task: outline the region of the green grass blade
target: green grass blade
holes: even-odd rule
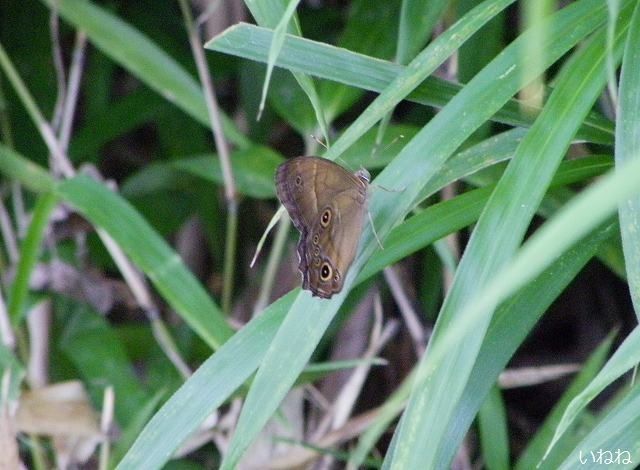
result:
[[[597,374],[607,359],[615,336],[614,331],[603,341],[584,364],[580,372],[555,405],[533,438],[528,443],[527,447],[521,454],[515,467],[516,470],[527,470],[540,464],[540,470],[551,470],[558,467],[560,463],[552,453],[545,461],[541,462],[544,453],[553,436],[554,431],[570,401],[582,391]]]
[[[383,136],[378,138],[378,129],[374,127],[362,136],[358,141],[342,154],[341,159],[345,163],[347,168],[354,169],[362,167],[369,169],[380,169],[387,165],[397,154],[401,150],[405,143],[414,137],[419,130],[419,127],[401,124],[389,124]]]
[[[624,173],[612,171],[598,182],[575,198],[552,219],[533,235],[511,262],[493,278],[480,295],[470,301],[464,308],[457,330],[448,330],[436,347],[432,348],[431,355],[436,359],[436,363],[449,352],[459,338],[476,329],[478,321],[489,309],[503,301],[550,266],[567,248],[578,241],[614,212],[618,202],[629,195],[637,193],[640,179],[640,160],[627,165]],[[584,406],[585,402],[622,373],[630,368],[637,362],[640,351],[638,347],[638,334],[635,329],[600,374],[580,396],[574,399],[561,423],[556,435],[560,435],[564,426],[572,420],[577,410]]]
[[[491,390],[479,412],[478,417],[478,424],[481,443],[482,455],[487,469],[492,470],[506,470],[510,468],[509,463],[509,443],[505,405],[501,393],[500,389],[494,386]]]
[[[246,0],[245,3],[260,26],[271,28],[277,28],[283,18],[287,15],[287,11],[292,4],[297,4],[296,0],[290,0],[288,5],[285,0]],[[326,120],[319,97],[314,84],[311,78],[307,76],[305,70],[293,73],[294,77],[307,96],[314,110],[319,127],[326,142],[329,142],[329,134]],[[296,18],[293,15],[293,21],[286,21],[285,25],[290,33],[297,35],[301,34],[300,27]],[[282,44],[276,44],[278,49],[281,49]],[[271,49],[272,42],[270,42],[269,49]]]
[[[453,198],[433,205],[406,220],[393,229],[385,241],[385,249],[369,260],[357,278],[356,283],[362,282],[388,266],[423,248],[444,236],[464,228],[477,220],[495,186],[491,185],[476,190],[468,191]],[[613,166],[611,157],[595,156],[581,159],[563,162],[560,166],[551,183],[552,187],[582,182],[586,179],[603,174]],[[456,167],[448,164],[453,163],[454,157],[445,166],[442,173],[447,177],[435,177],[428,186],[431,191],[436,191],[448,183],[449,178],[455,181],[457,173],[449,170]],[[467,172],[462,167],[460,172]]]
[[[545,454],[548,454],[563,434],[587,404],[609,385],[640,362],[640,328],[636,327],[627,337],[619,347],[600,372],[571,402],[567,407],[557,427]]]
[[[542,113],[524,139],[481,216],[463,256],[452,287],[441,311],[427,352],[420,364],[411,400],[405,412],[407,416],[399,430],[398,446],[390,466],[397,468],[415,468],[421,465],[429,468],[433,466],[450,418],[453,414],[473,366],[497,302],[484,304],[483,316],[476,312],[472,329],[461,334],[459,330],[469,303],[484,291],[485,286],[508,261],[517,248],[554,173],[582,120],[599,94],[606,81],[604,45],[604,33],[581,51],[567,65]],[[443,338],[455,336],[460,343],[448,344],[445,355],[442,347]],[[618,50],[625,30],[622,24],[617,38]],[[425,444],[420,438],[428,432],[431,437]],[[551,28],[546,21],[541,27]],[[534,27],[527,32],[536,33]],[[509,221],[508,227],[504,225],[505,219]]]
[[[439,451],[436,468],[442,468],[449,465],[458,449],[485,397],[512,356],[547,309],[586,264],[598,251],[601,246],[613,238],[618,229],[617,224],[611,224],[601,230],[595,231],[556,260],[540,275],[499,307],[494,316],[466,387],[458,406],[449,422],[447,435]]]
[[[166,300],[201,337],[214,349],[219,347],[230,337],[232,332],[222,313],[179,257],[133,208],[129,203],[102,185],[84,176],[79,176],[63,182],[57,187],[57,194],[81,213],[97,227],[104,228],[131,259],[150,279]]]
[[[576,197],[527,241],[517,255],[486,287],[481,297],[477,297],[474,304],[464,306],[470,324],[472,318],[479,316],[483,310],[498,304],[540,272],[554,259],[600,224],[611,215],[612,207],[619,201],[640,191],[640,159],[624,166],[624,173],[612,171],[596,183]],[[466,330],[470,325],[461,325]]]
[[[502,162],[512,158],[528,130],[521,128],[515,128],[500,134],[494,135],[480,142],[457,153],[446,162],[435,177],[430,180],[421,193],[420,199],[423,200],[449,184],[462,179],[488,166]]]
[[[612,214],[618,201],[638,191],[640,176],[640,162],[636,161],[626,166],[625,174],[611,172],[599,182],[578,196],[532,237],[523,247],[510,264],[496,275],[490,284],[486,286],[481,296],[477,297],[464,307],[458,329],[447,331],[437,348],[433,348],[431,355],[437,359],[442,357],[454,347],[454,338],[459,338],[468,332],[476,329],[478,320],[487,310],[503,301],[549,266],[561,253]],[[580,396],[573,400],[556,433],[558,437],[575,416],[576,412],[591,398],[622,373],[632,367],[638,360],[638,335],[635,329],[633,334],[625,340],[623,351],[619,350],[601,373]]]
[[[19,182],[26,188],[38,192],[50,192],[54,190],[55,186],[55,182],[52,176],[43,168],[24,157],[10,148],[0,143],[0,170],[8,179]]]
[[[640,4],[638,4],[634,13],[624,55],[620,82],[619,109],[617,116],[615,156],[617,164],[622,164],[634,158],[640,158]],[[621,233],[625,259],[627,278],[636,316],[640,319],[640,194],[620,203],[619,213]]]
[[[245,4],[258,24],[271,28],[275,28],[282,16],[287,6],[287,0],[245,0]],[[294,16],[294,21],[288,25],[289,30],[295,34],[300,35],[300,27],[296,18]]]
[[[234,391],[251,375],[262,359],[265,351],[272,340],[295,295],[291,293],[277,301],[238,332],[213,355],[202,364],[198,369],[163,406],[147,425],[134,444],[117,467],[121,470],[128,469],[159,468],[168,460],[174,451],[199,425],[208,415],[225,402]]]
[[[374,358],[343,360],[337,360],[328,362],[314,363],[308,365],[301,376],[301,382],[306,383],[315,381],[333,372],[356,368],[356,367],[361,365],[378,366],[389,365],[387,360],[377,357],[372,357]]]
[[[25,237],[20,247],[20,257],[18,264],[15,278],[12,284],[9,298],[8,307],[9,318],[14,329],[19,324],[25,313],[30,278],[39,256],[42,243],[49,221],[52,212],[58,202],[58,198],[56,194],[52,192],[46,192],[39,196],[35,205],[31,221]]]
[[[403,66],[335,47],[330,45],[288,35],[278,58],[277,65],[292,71],[304,72],[319,77],[356,87],[381,93],[404,70]],[[272,34],[270,30],[242,23],[231,27],[205,44],[206,48],[261,62],[266,63]],[[462,89],[462,85],[451,83],[435,77],[429,77],[405,98],[421,104],[443,107]],[[540,110],[511,99],[490,117],[493,120],[511,125],[529,127]],[[613,125],[607,120],[597,115],[592,114],[586,120],[577,136],[578,139],[607,144],[613,144]],[[574,34],[563,39],[573,45],[593,29],[584,27],[586,23],[566,24],[573,29]],[[567,46],[560,46],[558,51],[548,58],[551,62],[567,51]],[[555,44],[549,44],[550,51],[555,48]]]
[[[356,283],[362,282],[386,267],[427,246],[440,238],[463,228],[476,221],[495,186],[491,185],[477,190],[468,191],[451,199],[433,205],[404,221],[392,230],[385,242],[385,249],[369,260],[358,277]],[[566,161],[561,164],[551,183],[551,187],[566,185],[584,181],[589,178],[603,174],[613,166],[612,157],[594,156],[576,160]],[[483,159],[467,160],[471,153],[463,152],[449,160],[438,174],[427,186],[423,192],[423,196],[437,191],[462,175],[471,173],[481,167],[482,161],[486,164],[508,158],[508,153],[483,155]]]
[[[401,64],[405,64],[415,57],[428,41],[436,24],[446,9],[449,2],[446,0],[434,0],[426,2],[422,0],[403,0],[401,8],[396,57],[397,62]]]
[[[93,3],[86,0],[60,0],[55,2],[56,10],[59,15],[79,29],[85,32],[92,43],[104,53],[166,99],[174,104],[206,127],[211,126],[202,91],[197,82],[170,56],[143,34],[119,18]],[[243,147],[249,144],[248,140],[236,127],[232,120],[222,114],[225,136],[236,145]],[[49,0],[42,0],[50,8],[53,3]]]
[[[295,382],[332,319],[350,290],[347,287],[327,301],[318,301],[312,298],[308,291],[303,291],[298,294],[290,308],[289,312],[269,346],[247,396],[230,448],[223,461],[221,469],[234,468],[242,454],[275,411],[279,403]]]
[[[381,271],[386,267],[425,247],[447,235],[470,225],[477,220],[491,193],[492,188],[482,188],[464,193],[453,198],[433,205],[394,228],[384,242],[384,250],[368,261],[359,275],[356,282],[360,283]]]
[[[273,37],[269,51],[267,62],[267,68],[263,84],[261,100],[259,105],[258,118],[259,119],[263,111],[271,77],[277,58],[281,51],[285,39],[288,26],[300,0],[290,0],[282,16],[275,27],[273,33]]]
[[[607,413],[605,417],[575,448],[574,452],[566,458],[564,462],[558,468],[564,470],[577,469],[598,469],[603,467],[621,469],[635,469],[640,459],[640,446],[638,446],[638,437],[640,433],[640,386],[636,385],[614,408]],[[598,456],[602,457],[601,461],[597,460]]]

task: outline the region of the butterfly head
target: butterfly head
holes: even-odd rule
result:
[[[370,184],[371,176],[369,172],[369,171],[364,168],[360,168],[355,174],[356,177],[366,185]]]

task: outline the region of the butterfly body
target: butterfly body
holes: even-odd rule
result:
[[[278,197],[287,210],[295,226],[300,232],[300,239],[297,246],[299,261],[299,268],[302,274],[302,288],[310,290],[312,294],[325,299],[341,291],[346,273],[355,257],[363,226],[366,207],[369,173],[364,169],[352,174],[336,163],[318,157],[304,156],[290,159],[278,167],[276,174],[276,189]]]

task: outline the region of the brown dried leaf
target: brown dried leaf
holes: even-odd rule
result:
[[[70,381],[51,385],[38,389],[25,392],[21,397],[16,416],[18,431],[36,434],[67,436],[95,436],[100,434],[97,416],[90,404],[88,396],[81,381]]]
[[[33,434],[51,436],[56,453],[58,468],[65,468],[76,463],[83,463],[87,461],[103,438],[99,425],[98,416],[92,407],[83,385],[80,381],[70,381],[52,385],[26,392],[21,397],[16,416],[16,424],[19,431]]]

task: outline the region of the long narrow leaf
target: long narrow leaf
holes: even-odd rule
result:
[[[49,192],[54,190],[55,186],[55,182],[52,176],[43,168],[30,161],[15,151],[0,143],[0,172],[4,173],[7,178],[19,182],[28,189],[38,192]]]
[[[385,242],[385,249],[376,256],[371,258],[365,266],[358,277],[358,283],[377,273],[386,267],[402,259],[446,235],[461,229],[476,221],[485,205],[495,186],[491,185],[476,190],[468,191],[454,198],[436,204],[407,219],[392,230]],[[580,182],[587,178],[602,174],[613,166],[612,159],[608,157],[592,157],[579,160],[563,162],[552,181],[550,186],[564,185]],[[453,158],[443,167],[443,174],[450,176],[456,176]],[[445,183],[448,178],[435,177],[428,186],[433,190],[441,189],[440,184]]]
[[[633,158],[640,158],[640,4],[638,4],[632,20],[624,56],[620,82],[620,101],[616,129],[616,164],[622,164]],[[640,320],[640,194],[620,203],[619,213],[620,224],[628,283],[636,314]]]
[[[260,100],[258,116],[260,117],[264,108],[265,103],[271,77],[277,58],[281,51],[286,35],[288,25],[300,0],[290,0],[290,1],[285,11],[274,30],[273,39],[269,51],[267,63],[267,69],[263,85],[261,100]]]
[[[33,212],[33,216],[25,237],[20,248],[20,257],[15,278],[13,282],[10,294],[8,308],[9,316],[12,326],[16,327],[22,319],[25,311],[30,279],[34,268],[41,250],[41,246],[48,224],[50,216],[58,201],[56,194],[52,192],[47,192],[40,195],[35,205]]]
[[[623,343],[617,350],[593,381],[577,396],[571,402],[567,408],[546,451],[545,455],[547,455],[579,413],[600,392],[623,374],[628,371],[640,361],[640,327],[636,327],[627,337]]]
[[[637,468],[640,457],[640,446],[638,446],[638,435],[640,435],[640,386],[636,385],[605,417],[575,448],[574,452],[566,458],[564,462],[557,468],[564,470],[575,469],[596,469],[600,468],[633,469]]]
[[[584,364],[580,372],[563,394],[536,433],[533,439],[529,440],[527,447],[520,456],[514,470],[526,470],[538,465],[541,470],[552,470],[558,466],[560,462],[554,456],[549,456],[544,462],[540,462],[545,451],[561,418],[564,411],[573,398],[579,394],[597,374],[608,357],[612,344],[617,332],[615,329],[603,341]]]
[[[430,353],[437,359],[444,357],[457,339],[476,328],[476,324],[487,310],[503,301],[550,265],[561,253],[595,227],[614,211],[618,201],[637,193],[640,187],[640,160],[625,166],[625,174],[611,172],[599,182],[578,196],[567,207],[563,209],[528,241],[509,265],[499,272],[481,294],[464,307],[458,330],[447,330],[438,346]],[[573,400],[556,432],[556,440],[582,407],[602,389],[639,361],[638,336],[637,328],[632,335],[628,337],[597,378],[577,397]]]
[[[491,390],[479,412],[478,417],[478,426],[480,435],[482,452],[483,457],[489,470],[509,469],[509,442],[507,426],[507,420],[505,406],[500,389],[495,385]]]
[[[277,28],[283,18],[288,15],[287,10],[289,5],[296,4],[296,0],[289,0],[289,4],[284,0],[247,0],[245,3],[250,10],[259,25],[264,27]],[[329,142],[329,133],[324,113],[314,84],[311,78],[307,76],[305,71],[292,73],[294,77],[300,86],[307,95],[313,107],[319,126],[326,141]],[[293,16],[293,21],[286,20],[285,25],[290,33],[300,34],[300,27],[295,16]],[[281,50],[282,44],[276,44],[277,48]],[[268,48],[271,48],[271,42]]]
[[[371,91],[382,92],[406,67],[309,39],[287,35],[284,45],[276,63],[280,67],[293,71],[303,72],[319,77]],[[272,39],[272,32],[267,29],[241,23],[229,28],[206,43],[205,48],[260,62],[267,63],[269,46]],[[448,82],[436,77],[429,77],[405,99],[422,104],[443,107],[462,89],[462,85]],[[489,118],[506,124],[529,127],[540,110],[511,98]],[[607,144],[613,144],[613,124],[599,115],[591,114],[586,120],[577,136],[578,139]],[[591,30],[584,31],[580,28],[575,28],[574,33],[579,35],[568,38],[573,44],[580,39],[580,34],[585,34]],[[554,49],[555,44],[549,44],[548,54]],[[548,58],[552,61],[558,57],[554,51],[552,56]]]
[[[443,468],[449,465],[490,388],[513,354],[548,308],[604,243],[612,239],[618,228],[617,224],[611,224],[606,227],[591,234],[556,260],[540,275],[499,307],[488,330],[487,334],[460,402],[449,422],[447,435],[439,451],[436,468]],[[582,390],[587,382],[583,381],[578,391]],[[603,356],[602,363],[607,358]]]
[[[449,3],[447,0],[435,0],[426,2],[421,0],[403,0],[401,10],[400,22],[398,35],[396,59],[400,64],[405,64],[415,57],[420,50],[428,41],[434,27]]]
[[[526,243],[515,258],[490,283],[477,303],[465,306],[466,314],[470,319],[483,310],[502,301],[548,265],[550,261],[561,254],[570,246],[596,227],[612,214],[612,207],[624,198],[637,194],[640,190],[640,159],[624,166],[624,173],[608,174],[597,183],[577,196]],[[541,256],[543,250],[545,255]]]

